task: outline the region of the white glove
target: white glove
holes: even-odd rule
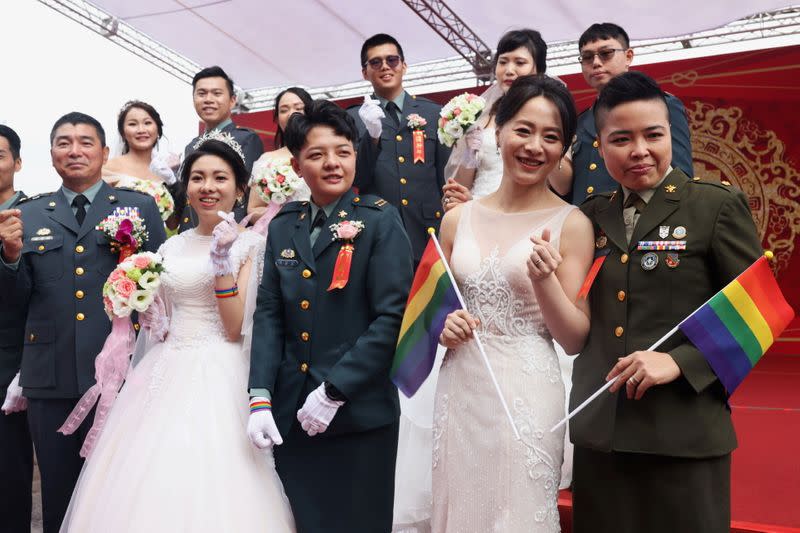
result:
[[[366,95],[365,100],[360,108],[358,113],[366,128],[371,138],[378,140],[380,138],[382,131],[382,125],[381,120],[385,115],[383,109],[379,106],[379,101],[371,99],[370,95]]]
[[[17,412],[25,411],[27,407],[27,401],[23,395],[23,390],[19,383],[20,374],[18,372],[8,387],[2,409],[3,413],[7,415]]]
[[[232,273],[229,256],[231,247],[239,236],[239,225],[235,220],[233,213],[225,213],[219,210],[218,214],[222,219],[215,227],[212,233],[212,240],[211,245],[210,254],[215,276],[221,276]]]
[[[260,449],[270,448],[274,445],[280,445],[283,441],[273,417],[271,409],[253,410],[253,405],[260,403],[271,403],[266,398],[260,397],[253,397],[250,402],[251,408],[251,413],[248,420],[247,429],[248,436],[253,445]]]
[[[304,404],[297,414],[297,418],[300,423],[302,428],[310,436],[325,432],[339,409],[345,403],[342,401],[331,400],[325,392],[324,383],[309,394]]]
[[[167,185],[171,185],[176,182],[176,177],[171,164],[175,164],[176,168],[178,163],[176,154],[169,154],[169,159],[161,157],[153,157],[149,166],[149,172],[163,180]]]
[[[466,149],[464,151],[462,165],[466,168],[477,168],[478,164],[478,158],[477,156],[482,146],[483,140],[483,128],[477,125],[475,125],[467,131],[464,137],[464,141]]]

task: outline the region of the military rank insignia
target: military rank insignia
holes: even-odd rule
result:
[[[280,254],[282,258],[287,259],[293,259],[295,256],[295,251],[292,249],[283,249]]]

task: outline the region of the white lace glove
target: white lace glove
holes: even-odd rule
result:
[[[247,426],[247,430],[248,436],[253,445],[260,449],[270,448],[274,445],[280,445],[283,441],[273,417],[271,409],[271,402],[265,398],[261,397],[253,397],[250,402],[250,413]]]
[[[297,418],[300,423],[302,428],[310,436],[325,432],[339,409],[345,403],[342,401],[331,400],[325,392],[324,383],[309,394],[304,404],[297,414]]]
[[[224,276],[233,272],[230,260],[230,250],[233,244],[239,236],[239,225],[235,220],[233,213],[225,213],[219,210],[218,214],[222,219],[215,227],[212,233],[212,239],[210,252],[210,256],[215,276]]]
[[[20,374],[18,372],[8,387],[2,409],[3,413],[7,415],[17,412],[25,411],[27,407],[27,401],[23,395],[23,390],[19,383]]]
[[[146,311],[139,314],[139,322],[142,328],[148,330],[154,339],[159,342],[164,340],[168,331],[169,323],[169,319],[166,312],[166,305],[158,293]]]
[[[385,115],[383,109],[379,106],[379,101],[371,99],[370,95],[366,95],[363,103],[358,112],[359,116],[364,123],[370,137],[376,140],[380,138],[382,131],[382,125],[381,120]]]
[[[465,148],[461,164],[466,168],[477,168],[479,162],[478,159],[478,155],[483,143],[483,129],[481,126],[475,125],[467,131],[464,137]]]
[[[150,172],[164,181],[167,185],[171,185],[176,182],[176,176],[170,164],[172,162],[176,163],[177,156],[170,154],[170,156],[173,160],[162,158],[164,157],[154,157],[151,161],[149,168]]]

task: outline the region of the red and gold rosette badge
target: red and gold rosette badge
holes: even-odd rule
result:
[[[426,119],[418,114],[411,114],[407,116],[408,121],[407,125],[412,131],[413,157],[413,163],[425,163],[425,152],[424,145],[425,135],[424,128],[427,124]]]
[[[363,221],[345,220],[331,225],[330,228],[334,235],[332,239],[343,243],[339,251],[334,268],[332,280],[330,285],[327,290],[342,289],[347,285],[352,261],[352,256],[355,248],[353,243],[355,239],[365,227]]]

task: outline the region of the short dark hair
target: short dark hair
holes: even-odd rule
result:
[[[313,99],[307,91],[298,87],[290,87],[278,93],[275,99],[273,117],[276,126],[276,130],[274,140],[274,146],[276,150],[284,146],[284,133],[278,124],[279,106],[281,98],[287,93],[294,93],[303,103],[305,108],[310,107],[313,101]]]
[[[156,124],[158,136],[156,142],[163,136],[163,122],[159,114],[153,106],[144,102],[136,100],[132,100],[127,102],[120,111],[117,121],[117,127],[123,143],[122,154],[126,154],[130,151],[130,147],[124,134],[124,123],[128,113],[131,109],[136,108],[140,109],[147,113]]]
[[[224,79],[228,88],[230,96],[235,96],[234,87],[234,82],[221,67],[214,65],[216,66],[207,67],[201,70],[193,77],[192,84],[193,90],[195,89],[198,81],[205,78],[220,77]]]
[[[15,161],[20,158],[21,141],[17,133],[11,128],[3,124],[0,124],[0,136],[6,139],[9,145],[10,151]]]
[[[540,74],[519,77],[514,81],[506,94],[500,101],[495,119],[496,127],[500,128],[512,119],[530,99],[541,96],[552,102],[558,110],[562,126],[562,140],[563,144],[562,155],[566,154],[570,146],[577,127],[577,114],[571,93],[562,82]]]
[[[502,54],[510,52],[522,47],[526,48],[530,53],[533,58],[537,74],[542,74],[546,72],[547,45],[538,31],[531,29],[526,28],[518,30],[512,30],[507,32],[503,35],[498,43],[496,51],[493,60],[493,67],[496,66],[499,56]]]
[[[101,147],[106,147],[106,135],[101,123],[92,116],[79,112],[71,112],[59,118],[52,127],[50,135],[50,143],[52,144],[55,138],[56,130],[66,124],[76,125],[83,124],[89,125],[94,127],[101,143]]]
[[[667,116],[669,113],[665,94],[655,80],[646,74],[636,71],[629,71],[612,78],[606,86],[601,90],[593,107],[593,112],[597,131],[599,132],[608,112],[619,105],[635,101],[660,101],[664,105]]]
[[[314,100],[305,110],[305,114],[295,113],[290,117],[285,134],[285,142],[287,147],[296,158],[306,142],[307,137],[312,128],[319,126],[324,126],[332,128],[336,135],[344,137],[355,145],[357,137],[357,130],[353,118],[344,110],[332,102],[325,100]]]
[[[626,31],[620,26],[616,24],[607,22],[592,24],[580,37],[578,43],[579,51],[584,46],[597,40],[614,39],[618,40],[625,50],[630,47],[630,40]]]
[[[184,194],[188,186],[189,178],[191,174],[192,167],[199,158],[206,155],[211,155],[216,156],[224,160],[232,168],[235,178],[236,188],[241,191],[246,191],[248,186],[250,175],[242,159],[232,148],[222,141],[212,139],[203,142],[198,148],[187,156],[181,167],[181,182]]]
[[[368,38],[362,45],[360,55],[362,69],[366,67],[368,58],[367,56],[369,49],[386,44],[390,44],[395,45],[398,51],[401,61],[405,62],[404,53],[402,47],[396,39],[390,35],[383,33],[379,33]]]

